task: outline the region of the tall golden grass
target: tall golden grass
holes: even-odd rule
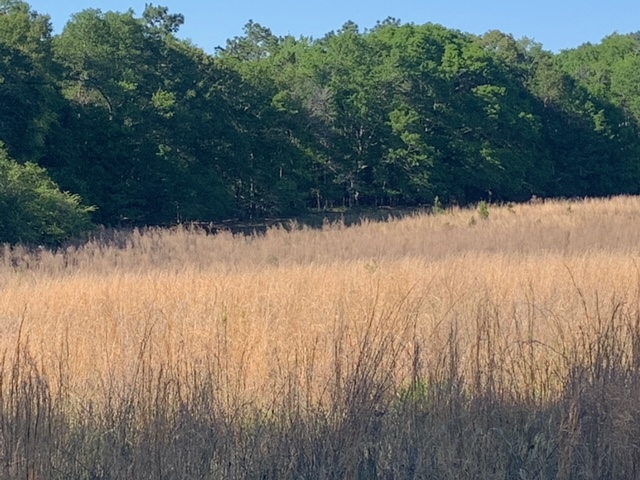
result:
[[[418,214],[384,223],[367,222],[348,228],[338,223],[316,230],[293,224],[253,236],[213,235],[187,228],[136,231],[94,240],[81,247],[56,252],[4,247],[0,265],[0,472],[1,478],[520,478],[639,478],[640,470],[640,198],[620,197],[611,199],[490,207],[488,219],[469,209],[454,209],[439,215]]]

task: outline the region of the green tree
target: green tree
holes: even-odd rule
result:
[[[51,24],[48,16],[32,11],[26,2],[1,0],[0,5],[0,140],[4,141],[8,150],[13,157],[20,161],[32,160],[39,161],[46,152],[46,146],[51,130],[57,121],[57,114],[62,98],[55,83],[56,67],[52,61],[51,42]]]
[[[633,57],[632,39],[615,35],[604,40],[601,45],[587,44],[556,56],[547,53],[538,55],[531,89],[544,101],[541,112],[545,125],[545,142],[553,158],[554,176],[550,189],[557,196],[609,195],[638,192],[639,168],[637,160],[639,154],[638,125],[628,105],[612,90],[612,79],[617,66],[624,64],[624,59]],[[632,94],[625,98],[634,98]]]
[[[187,42],[177,40],[173,34],[182,21],[182,16],[169,14],[165,8],[148,6],[142,19],[134,17],[133,12],[121,13],[87,10],[75,15],[55,43],[56,56],[65,68],[65,93],[73,105],[68,119],[72,125],[73,161],[60,166],[57,178],[76,178],[74,189],[99,207],[96,219],[102,223],[162,224],[183,220],[215,220],[231,213],[230,194],[224,179],[228,133],[222,127],[228,119],[220,89],[220,74],[210,58]]]
[[[270,29],[250,20],[243,35],[230,40],[213,56],[175,36],[186,19],[165,7],[148,4],[141,16],[90,9],[74,15],[60,36],[52,37],[48,17],[35,13],[23,0],[0,0],[0,134],[11,156],[21,162],[32,160],[43,166],[62,189],[74,192],[98,208],[93,219],[100,223],[162,224],[193,220],[214,220],[236,216],[290,215],[311,207],[371,205],[412,205],[440,201],[464,204],[490,200],[524,200],[532,196],[604,195],[637,192],[640,176],[640,85],[637,76],[640,35],[612,35],[596,46],[588,44],[555,56],[536,43],[493,30],[479,37],[431,24],[404,24],[392,17],[365,31],[351,22],[319,39],[274,36]]]
[[[228,104],[232,109],[234,121],[237,131],[234,168],[229,171],[229,179],[233,182],[237,203],[243,215],[283,215],[297,213],[305,208],[309,189],[309,167],[308,132],[304,131],[305,118],[300,99],[296,97],[297,64],[304,49],[305,40],[298,42],[291,37],[277,38],[269,29],[250,21],[245,27],[245,35],[230,40],[224,49],[220,49],[216,59],[222,67],[239,75],[230,86],[232,94],[227,96]]]

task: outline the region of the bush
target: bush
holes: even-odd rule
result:
[[[64,241],[91,229],[90,214],[95,208],[82,205],[80,197],[60,190],[44,169],[33,163],[20,164],[8,157],[3,145],[0,142],[0,243],[21,243],[35,245],[58,245]]]

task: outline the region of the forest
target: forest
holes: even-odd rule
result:
[[[97,226],[166,226],[178,223],[289,216],[329,209],[520,202],[535,196],[547,198],[600,197],[640,192],[640,33],[610,35],[597,44],[588,43],[559,53],[548,52],[541,44],[496,30],[476,36],[434,24],[419,25],[389,18],[365,30],[351,22],[321,38],[275,36],[269,28],[249,20],[241,37],[232,38],[212,55],[176,35],[186,18],[161,6],[148,5],[142,14],[87,9],[74,15],[60,34],[54,34],[49,17],[19,0],[0,0],[0,242],[56,246]]]

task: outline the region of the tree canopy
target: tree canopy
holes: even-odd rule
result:
[[[433,24],[416,25],[389,18],[366,30],[351,22],[319,39],[275,36],[269,28],[249,20],[243,33],[212,55],[176,36],[186,18],[150,3],[142,14],[87,9],[74,15],[61,33],[53,36],[48,16],[35,12],[22,0],[0,0],[0,139],[5,145],[2,168],[31,173],[48,191],[73,192],[64,197],[81,216],[91,214],[92,222],[108,225],[165,225],[177,222],[294,214],[311,209],[363,206],[411,206],[438,201],[463,205],[480,201],[520,201],[535,196],[598,196],[639,193],[640,164],[640,33],[608,36],[599,45],[587,44],[553,55],[540,44],[495,30],[476,36]],[[41,241],[42,237],[23,235],[14,220],[1,241]],[[20,210],[20,222],[38,224],[33,210]],[[73,234],[78,228],[66,226],[59,231]],[[52,208],[50,219],[64,214]]]

